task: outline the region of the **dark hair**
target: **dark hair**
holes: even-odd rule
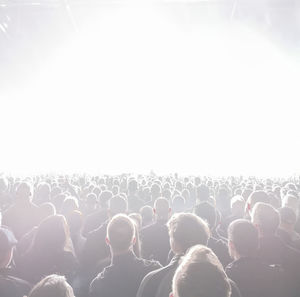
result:
[[[234,221],[229,225],[228,230],[228,238],[233,244],[237,253],[241,256],[252,256],[257,252],[259,242],[258,237],[258,232],[256,228],[252,223],[247,220],[240,219]]]
[[[208,224],[211,230],[216,226],[217,215],[215,207],[210,203],[205,201],[198,204],[194,207],[194,211],[193,212],[198,216],[207,221]]]

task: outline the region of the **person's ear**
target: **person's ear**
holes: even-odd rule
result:
[[[153,213],[156,214],[156,210],[157,209],[153,208]]]
[[[172,211],[171,206],[169,209],[169,213],[173,212]]]
[[[171,292],[169,296],[170,297],[174,297],[173,292]]]
[[[110,246],[110,242],[107,236],[105,239],[107,245]]]
[[[132,243],[134,246],[136,243],[136,237],[134,237]]]

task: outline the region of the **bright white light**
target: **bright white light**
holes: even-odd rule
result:
[[[300,165],[298,151],[300,143],[298,135],[298,112],[296,105],[299,93],[297,84],[299,76],[290,60],[260,36],[244,29],[186,25],[178,24],[171,16],[155,9],[124,5],[116,7],[110,6],[98,13],[98,21],[87,24],[65,48],[57,50],[53,58],[45,64],[40,74],[32,78],[25,91],[16,93],[15,99],[3,100],[0,122],[3,127],[0,160],[2,170],[12,172],[63,172],[82,171],[95,173],[148,172],[152,169],[159,173],[175,172],[203,174],[237,174],[282,175],[299,172]]]

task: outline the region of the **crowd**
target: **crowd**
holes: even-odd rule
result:
[[[32,176],[24,178],[0,175],[0,297],[7,297],[181,297],[300,297],[300,182],[297,178],[281,179],[263,179],[252,177],[208,177],[171,175],[167,176],[122,174],[117,176],[59,175]]]

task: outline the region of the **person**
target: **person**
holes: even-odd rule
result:
[[[134,222],[127,216],[123,214],[120,214],[113,217],[109,223],[107,229],[107,236],[106,241],[110,248],[111,256],[111,264],[104,269],[91,283],[90,288],[90,297],[115,297],[119,296],[126,297],[131,297],[136,296],[137,291],[141,281],[145,275],[151,271],[162,266],[158,262],[137,258],[133,252],[133,247],[135,240],[135,229]]]
[[[100,227],[108,218],[108,205],[110,200],[113,196],[112,192],[107,190],[104,190],[100,195],[99,199],[99,203],[100,209],[86,217],[83,229],[83,235],[86,236],[90,232]]]
[[[180,195],[175,195],[172,200],[172,207],[173,213],[182,212],[186,211],[185,210],[185,207],[186,201],[184,197]]]
[[[154,219],[154,215],[153,208],[148,205],[145,205],[140,209],[140,213],[142,217],[142,227],[145,227],[152,224]]]
[[[210,230],[210,236],[207,244],[209,248],[211,248],[218,257],[224,268],[231,262],[231,259],[228,252],[227,244],[218,234],[215,229],[216,228],[217,212],[214,206],[210,203],[206,201],[202,202],[201,202],[194,207],[194,211],[193,212],[199,217],[205,220],[208,224],[208,226]]]
[[[88,233],[86,237],[86,242],[84,246],[81,254],[80,263],[80,268],[79,272],[74,281],[75,282],[73,286],[75,293],[77,297],[86,296],[88,293],[89,285],[92,279],[108,265],[111,261],[109,248],[107,244],[105,239],[107,234],[107,229],[109,222],[115,215],[120,214],[126,214],[128,210],[128,205],[126,200],[122,196],[118,195],[110,198],[107,211],[107,215],[109,219],[104,222],[101,226],[94,230]]]
[[[4,297],[22,297],[28,294],[31,289],[31,285],[27,282],[15,276],[15,272],[10,268],[11,260],[12,262],[14,248],[17,243],[16,239],[12,232],[8,229],[4,227],[0,227],[0,295]]]
[[[183,259],[182,263],[177,268],[173,278],[172,287],[172,294],[169,296],[176,297],[227,297],[231,296],[231,285],[230,281],[226,275],[222,266],[215,254],[208,248],[202,245],[197,245],[192,247]]]
[[[134,212],[138,212],[140,208],[144,205],[144,202],[142,201],[138,195],[138,182],[134,179],[130,179],[128,182],[128,187],[127,185],[128,191],[128,207],[130,211]]]
[[[155,222],[152,224],[141,229],[140,233],[141,247],[142,257],[146,259],[153,259],[159,261],[164,266],[167,262],[168,255],[170,248],[169,237],[169,233],[166,224],[169,218],[171,211],[168,200],[162,197],[155,200],[153,211],[155,216]]]
[[[285,270],[289,277],[290,287],[296,297],[299,292],[300,288],[299,278],[300,280],[300,252],[285,244],[284,244],[276,234],[280,220],[278,211],[269,204],[260,202],[255,205],[251,214],[251,222],[257,227],[259,236],[259,243],[258,256],[265,262],[269,264],[275,264],[279,265]]]
[[[285,287],[284,278],[285,276],[281,267],[272,265],[265,264],[262,260],[257,257],[257,253],[259,244],[258,232],[254,225],[247,220],[239,219],[231,223],[228,228],[228,246],[230,254],[234,261],[226,267],[226,273],[237,285],[243,297],[276,297],[289,296]]]
[[[39,223],[38,208],[35,204],[31,202],[33,194],[33,189],[30,183],[26,182],[21,182],[16,191],[16,199],[14,204],[10,207],[3,213],[2,224],[10,228],[14,234],[17,240],[19,239]]]
[[[32,245],[29,250],[16,261],[16,267],[23,278],[33,284],[41,280],[43,276],[54,273],[60,273],[66,276],[70,280],[72,279],[77,268],[77,260],[74,254],[73,248],[70,237],[67,223],[65,217],[61,215],[54,215],[48,217],[38,226]]]
[[[60,275],[53,274],[45,277],[39,282],[37,283],[31,291],[28,297],[75,297],[74,294],[73,290],[69,283],[67,282],[65,277]]]
[[[169,232],[171,249],[174,255],[170,263],[166,266],[150,273],[143,279],[138,291],[137,297],[153,297],[157,296],[164,297],[168,297],[171,290],[171,285],[173,276],[182,256],[185,254],[188,249],[194,245],[199,244],[206,245],[209,237],[209,229],[206,223],[199,217],[194,214],[188,213],[177,213],[172,216],[168,222],[167,225]]]
[[[262,202],[263,203],[269,203],[269,198],[268,194],[265,191],[261,190],[257,190],[259,191],[254,191],[251,193],[246,201],[245,208],[245,218],[250,219],[251,215],[251,211],[252,211],[256,203]]]
[[[291,208],[287,207],[283,207],[279,209],[280,221],[279,227],[277,230],[277,234],[281,239],[284,243],[298,250],[300,250],[300,235],[295,231],[295,227],[297,219],[297,217],[295,211]]]

